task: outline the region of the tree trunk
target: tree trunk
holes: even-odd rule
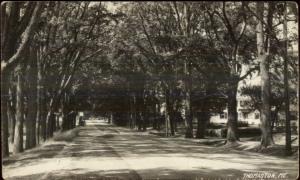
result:
[[[77,112],[76,110],[73,114],[73,128],[77,127],[76,126],[76,120]],[[58,126],[59,126],[59,122],[57,117]]]
[[[153,118],[152,125],[153,129],[157,130],[157,121],[158,123],[157,116],[158,112],[157,111],[157,105],[155,104],[154,110],[154,114],[152,118]]]
[[[69,129],[72,129],[73,128],[74,120],[74,112],[71,112],[69,115],[69,122],[70,126],[69,124]]]
[[[38,135],[38,142],[40,137],[44,142],[46,139],[46,119],[44,113],[45,115],[45,97],[44,93],[45,93],[43,77],[42,76],[42,66],[41,64],[40,53],[37,58],[37,66],[38,76],[37,95],[38,107],[37,111],[38,125],[39,123],[38,130],[39,137]]]
[[[237,93],[237,82],[230,85],[231,88],[227,94],[228,94],[227,104],[228,108],[228,115],[227,132],[227,143],[233,143],[239,140],[237,122],[237,101],[236,97]]]
[[[56,115],[55,118],[56,126],[56,130],[59,130],[60,129],[59,120],[59,115]],[[76,121],[75,120],[74,127],[77,126],[75,125]]]
[[[184,92],[183,109],[183,117],[185,121],[185,126],[186,130],[185,134],[185,138],[193,138],[193,127],[192,120],[191,101],[191,77],[189,73],[188,63],[187,60],[185,60],[184,65],[184,69],[185,79],[183,80],[184,86]]]
[[[110,115],[110,119],[109,117],[108,122],[110,125],[113,121],[113,112],[111,110]]]
[[[170,116],[170,132],[171,136],[174,136],[175,134],[175,118],[174,113],[171,109]]]
[[[290,115],[290,111],[289,92],[288,73],[288,43],[287,20],[287,4],[285,1],[284,18],[283,30],[284,42],[284,91],[285,109],[285,116],[286,120],[285,123],[286,141],[285,148],[286,152],[286,155],[291,155],[292,151],[291,142],[291,134]]]
[[[167,88],[165,91],[165,112],[164,110],[165,114],[164,113],[165,120],[165,135],[168,136],[171,134],[170,129],[170,90]]]
[[[157,121],[157,130],[160,131],[161,129],[161,125],[162,121],[161,118],[162,120],[161,115],[161,105],[160,100],[157,105],[157,119],[156,117]]]
[[[48,123],[47,130],[48,134],[47,132],[48,139],[49,138],[53,137],[53,134],[55,130],[55,122],[56,124],[55,120],[55,116],[53,111],[50,111],[47,116],[47,118]]]
[[[276,106],[274,112],[271,112],[271,117],[272,115],[271,120],[272,118],[271,127],[271,129],[273,135],[275,123],[277,122],[278,114],[280,107],[278,106]]]
[[[183,116],[185,123],[185,130],[186,128],[185,134],[185,138],[193,138],[193,131],[192,116],[190,106],[190,92],[187,91],[186,94],[186,96],[184,100],[183,99],[184,103],[183,110],[183,114],[182,118]]]
[[[168,89],[166,92],[166,107],[167,117],[168,135],[172,135],[171,136],[175,135],[174,126],[174,116],[173,112],[174,114],[172,107],[171,94],[171,90]]]
[[[178,110],[177,108],[175,112],[174,113],[175,118],[174,116],[175,120],[174,125],[174,131],[177,132],[178,132],[178,124],[180,121],[179,122],[180,118],[180,112],[179,114]]]
[[[166,110],[164,115],[165,121],[165,135],[166,137],[170,135],[170,117],[167,111]]]
[[[137,119],[138,123],[137,121],[138,125],[138,131],[141,131],[142,129],[142,116],[140,111],[138,111],[138,117]]]
[[[128,92],[129,96],[129,107],[130,105],[129,113],[129,128],[131,128],[132,130],[133,126],[133,104],[132,97],[130,93],[131,92]]]
[[[202,111],[198,113],[197,112],[196,118],[197,116],[197,131],[196,138],[205,138],[205,136],[206,126],[209,119],[209,116],[207,112],[203,111]]]
[[[61,108],[56,108],[59,109],[60,109],[61,112],[62,122],[61,128],[63,132],[66,128],[66,122],[68,121],[66,121],[68,114],[69,109],[66,108],[68,108],[67,104],[68,98],[67,100],[67,96],[65,92],[62,96],[61,94],[61,98],[60,101],[57,106]]]
[[[16,105],[16,119],[15,136],[13,148],[13,152],[14,154],[18,153],[23,152],[23,129],[24,113],[24,109],[23,100],[24,96],[23,91],[23,82],[21,70],[21,65],[19,65],[17,78],[17,82]]]
[[[147,127],[147,119],[148,113],[146,112],[145,97],[144,93],[145,93],[144,87],[143,85],[143,90],[141,92],[141,111],[140,115],[141,115],[142,130],[145,131],[146,131]]]
[[[153,121],[153,129],[158,130],[160,113],[159,103],[155,104],[154,114]]]
[[[143,117],[143,122],[142,120],[143,124],[143,131],[146,131],[147,129],[148,115],[148,113],[146,112],[142,112],[144,113],[141,113]]]
[[[54,113],[52,118],[53,124],[53,131],[54,133],[57,129],[56,115]]]
[[[138,131],[142,131],[143,124],[142,120],[143,122],[143,117],[142,113],[143,109],[143,94],[141,89],[140,88],[137,92],[136,100],[137,104],[136,103],[137,113],[137,121]]]
[[[8,104],[7,108],[8,112],[8,121],[9,133],[10,141],[12,144],[14,140],[14,136],[15,120],[15,113],[13,109],[12,104],[11,106],[9,101]]]
[[[126,93],[127,97],[127,101],[129,108],[127,112],[127,118],[128,120],[126,126],[129,126],[127,127],[132,128],[133,115],[132,111],[133,113],[132,104],[132,99],[130,87],[130,83],[128,80],[127,85]]]
[[[263,18],[264,7],[264,3],[262,2],[257,2],[257,14],[259,18],[257,28],[257,40],[258,58],[260,62],[261,82],[261,91],[262,95],[261,96],[262,100],[261,113],[261,133],[262,131],[261,140],[261,146],[266,148],[268,146],[274,144],[271,131],[271,120],[270,99],[270,83],[269,70],[268,55],[265,51],[264,35],[263,22],[261,21]]]
[[[37,114],[36,127],[36,144],[39,144],[40,140],[39,141],[40,133],[40,120],[38,111],[37,110]]]
[[[52,117],[51,119],[54,110],[53,107],[54,102],[54,98],[53,97],[50,101],[49,105],[49,109],[46,117],[46,137],[48,138],[52,137],[53,133],[53,124]]]
[[[70,119],[69,110],[67,106],[67,102],[66,102],[67,100],[65,96],[64,100],[63,98],[61,103],[62,113],[62,131],[65,131],[70,129],[70,125],[69,127],[70,121],[69,123]]]
[[[15,99],[13,94],[13,90],[11,88],[9,91],[9,95],[11,98],[11,99],[8,103],[8,114],[9,118],[8,118],[10,122],[10,129],[9,133],[10,137],[10,142],[13,143],[14,141],[14,135],[16,119],[15,112]]]
[[[26,137],[26,149],[28,149],[36,146],[36,129],[37,109],[37,74],[38,76],[37,67],[37,60],[36,56],[35,51],[31,50],[31,61],[30,72],[28,80],[30,88],[30,90],[28,94],[28,106],[29,108],[28,117],[26,120],[26,132],[27,130]],[[28,139],[27,137],[27,133],[29,134]]]
[[[7,72],[1,71],[1,143],[2,157],[6,157],[9,156],[8,137],[8,116],[7,112],[9,89],[9,73]]]
[[[40,100],[41,100],[40,105],[41,108],[40,113],[40,129],[41,127],[40,134],[43,142],[44,141],[47,139],[47,122],[46,107],[46,102],[44,98],[44,93],[41,94],[43,94]]]
[[[54,114],[55,112],[58,108],[59,103],[60,103],[58,98],[60,97],[53,97],[50,102],[49,107],[48,113],[46,119],[47,127],[46,132],[47,130],[47,137],[50,138],[48,137],[53,137],[53,131],[54,133],[56,123],[55,118],[55,114]]]

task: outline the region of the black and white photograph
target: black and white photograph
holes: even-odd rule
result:
[[[299,178],[299,10],[297,1],[2,1],[1,6],[1,177],[5,180],[222,180],[295,180]]]

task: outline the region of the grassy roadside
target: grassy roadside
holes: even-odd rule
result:
[[[291,159],[298,159],[299,153],[299,146],[297,141],[298,137],[298,135],[293,135],[292,138],[293,141],[292,146],[292,155],[288,156],[285,155],[285,137],[284,133],[277,133],[279,134],[274,134],[273,137],[275,144],[266,148],[261,149],[260,146],[260,136],[257,136],[249,138],[240,138],[240,141],[236,142],[236,143],[229,146],[225,145],[226,141],[226,139],[225,138],[213,137],[207,137],[203,139],[185,139],[185,141],[189,141],[194,142],[201,145],[205,145],[215,147],[222,150],[227,151],[232,151],[230,150],[236,151],[253,152],[271,156],[286,158]],[[148,134],[154,135],[158,137],[165,137],[165,132],[161,131],[154,130],[150,130]],[[182,134],[177,133],[176,137],[181,137],[179,138],[184,139],[184,135],[181,133]],[[169,137],[167,138],[176,138],[173,136]]]
[[[54,132],[54,134],[53,138],[46,139],[48,140],[44,142],[42,142],[35,147],[31,149],[25,149],[23,153],[13,154],[11,153],[9,157],[4,158],[2,162],[2,165],[7,166],[14,163],[18,161],[21,165],[23,165],[34,160],[36,160],[44,157],[49,158],[53,157],[65,147],[69,142],[73,141],[74,138],[78,136],[80,129],[80,127],[76,127],[76,128],[66,131],[61,132],[63,131]]]

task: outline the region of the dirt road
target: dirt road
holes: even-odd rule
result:
[[[296,160],[290,160],[253,153],[240,151],[226,150],[209,146],[200,145],[195,142],[177,138],[162,138],[146,133],[140,133],[124,128],[117,127],[109,125],[102,121],[89,121],[86,126],[80,128],[79,136],[75,138],[73,142],[49,142],[40,147],[26,152],[19,156],[11,157],[4,161],[3,171],[5,179],[65,179],[140,179],[213,179],[219,178],[226,179],[245,179],[253,177],[275,177],[275,179],[296,179],[297,175],[298,164]]]

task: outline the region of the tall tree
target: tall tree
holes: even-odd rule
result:
[[[291,147],[291,134],[290,115],[290,109],[289,92],[288,73],[288,40],[287,21],[287,4],[285,1],[284,5],[283,16],[283,35],[284,45],[283,49],[284,55],[284,91],[285,111],[285,119],[286,141],[285,147],[286,153],[286,155],[290,155],[291,153],[292,148]]]
[[[269,66],[269,52],[270,46],[267,50],[265,49],[266,45],[265,38],[264,21],[263,23],[265,9],[264,7],[264,3],[262,2],[257,2],[256,7],[258,20],[257,29],[257,45],[258,59],[260,63],[261,81],[261,91],[262,95],[261,96],[262,100],[261,113],[261,133],[262,131],[261,140],[261,146],[264,147],[274,144],[272,136],[271,127],[271,119],[270,98],[270,87]],[[272,13],[272,6],[269,6],[269,13]]]
[[[24,131],[23,133],[24,115],[24,77],[25,64],[19,64],[17,68],[17,78],[16,97],[16,123],[15,127],[14,138],[13,153],[16,154],[24,151],[23,143],[23,137]]]
[[[254,47],[250,45],[252,42],[253,33],[251,30],[253,22],[252,24],[249,14],[247,14],[246,8],[249,4],[246,2],[232,3],[234,2],[217,2],[213,3],[207,3],[204,11],[208,21],[205,21],[205,31],[210,44],[213,44],[212,48],[218,51],[219,58],[217,58],[219,62],[218,63],[223,68],[227,75],[223,80],[227,84],[226,93],[227,99],[228,119],[227,126],[227,143],[233,143],[239,140],[237,125],[237,91],[239,82],[244,79],[253,72],[257,70],[256,64],[251,53]],[[243,65],[250,66],[249,70],[243,75],[241,70]]]
[[[1,25],[1,77],[1,116],[1,128],[2,156],[4,157],[9,155],[8,146],[8,127],[7,106],[8,100],[9,76],[13,69],[19,64],[22,55],[27,47],[29,42],[33,35],[34,30],[34,26],[38,18],[40,12],[41,6],[41,2],[28,2],[25,11],[24,15],[20,17],[21,3],[19,2],[6,2],[1,5],[1,20],[2,18]]]
[[[37,69],[37,56],[36,52],[35,47],[31,46],[29,52],[30,50],[29,57],[29,65],[30,63],[28,78],[29,86],[27,95],[28,103],[28,115],[26,119],[26,149],[28,149],[36,146],[36,130],[37,110],[37,78],[38,74]]]

